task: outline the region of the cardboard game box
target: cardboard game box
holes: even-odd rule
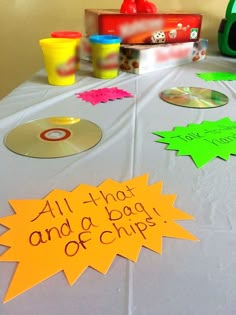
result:
[[[198,40],[200,35],[202,19],[202,14],[174,13],[169,13],[147,14],[143,13],[135,14],[122,14],[117,10],[85,9],[85,31],[88,36],[96,34],[110,34],[122,37],[122,43],[131,44],[141,44],[168,43],[193,42]]]
[[[196,42],[191,42],[171,44],[147,45],[121,45],[120,54],[120,70],[137,74],[141,74],[150,72],[161,69],[175,66],[197,61],[205,59],[208,43],[208,39],[201,39]]]

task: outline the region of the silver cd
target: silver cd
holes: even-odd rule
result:
[[[102,133],[101,128],[94,123],[90,121],[73,117],[51,117],[47,118],[30,121],[18,126],[9,132],[5,137],[4,142],[7,148],[18,154],[30,157],[41,158],[53,158],[69,156],[89,149],[96,145],[102,139]]]
[[[169,103],[172,104],[184,107],[195,108],[213,108],[225,105],[228,103],[228,97],[222,93],[214,90],[202,88],[194,87],[175,87],[162,91],[160,94],[160,98]]]

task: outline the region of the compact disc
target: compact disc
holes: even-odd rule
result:
[[[63,157],[76,154],[89,149],[96,145],[101,140],[102,132],[99,126],[92,122],[87,120],[71,117],[51,117],[47,118],[30,121],[18,126],[9,132],[5,137],[4,141],[7,148],[18,154],[30,157],[45,158],[50,158]]]
[[[217,107],[222,106],[228,103],[228,97],[220,92],[209,89],[194,87],[175,87],[170,89],[165,90],[160,93],[160,98],[169,103],[180,106],[192,108],[213,108]]]

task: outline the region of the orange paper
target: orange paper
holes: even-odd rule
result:
[[[178,225],[174,220],[186,220],[193,219],[192,216],[174,207],[175,195],[162,195],[162,182],[148,186],[148,175],[144,175],[121,183],[108,179],[97,187],[81,184],[71,192],[59,190],[54,190],[41,200],[13,200],[9,201],[16,214],[0,219],[0,223],[10,229],[0,236],[0,243],[10,248],[1,255],[0,260],[19,262],[4,300],[6,302],[62,270],[71,286],[88,267],[92,267],[105,275],[117,254],[135,262],[138,258],[142,245],[160,254],[162,253],[162,236],[191,240],[195,241],[197,238]]]

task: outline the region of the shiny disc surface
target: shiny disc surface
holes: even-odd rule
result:
[[[175,105],[192,108],[213,108],[225,105],[228,103],[228,97],[222,93],[214,90],[202,88],[194,87],[175,87],[170,89],[165,90],[160,93],[160,98],[169,103]]]
[[[9,132],[5,137],[4,142],[8,149],[18,154],[30,157],[45,158],[52,158],[63,157],[76,154],[89,149],[96,145],[102,139],[102,133],[101,128],[91,121],[72,117],[51,117],[47,118],[30,121],[18,126]]]

